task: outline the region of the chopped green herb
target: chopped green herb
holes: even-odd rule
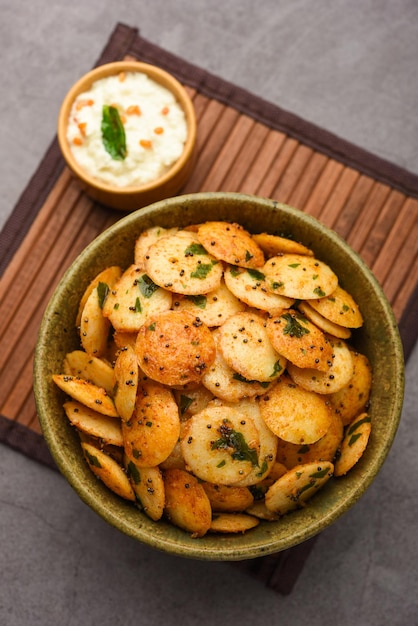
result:
[[[326,476],[329,470],[329,466],[328,468],[327,466],[323,469],[318,468],[318,471],[313,473],[308,476],[311,478],[322,478]]]
[[[349,428],[347,434],[350,435],[355,432],[356,429],[360,427],[363,423],[367,423],[372,421],[371,420],[370,416],[366,414],[364,418],[353,423]]]
[[[240,270],[239,268],[235,266],[231,266],[229,272],[230,270],[230,274],[234,277],[238,276],[240,274]]]
[[[185,412],[193,402],[193,398],[184,395],[180,395],[180,410],[181,414],[184,414]]]
[[[348,444],[350,448],[360,437],[361,437],[362,433],[356,433],[351,436],[349,441]]]
[[[140,473],[136,465],[131,461],[130,460],[127,467],[128,475],[134,482],[137,486],[141,481],[141,478]]]
[[[247,262],[253,258],[253,256],[247,249],[246,252],[245,259]]]
[[[202,263],[197,266],[196,270],[191,273],[191,278],[204,279],[205,279],[210,272],[212,270],[213,266],[216,262],[212,262],[208,264],[206,264]]]
[[[135,304],[134,309],[136,313],[141,313],[142,311],[142,309],[139,297],[137,297],[135,301]]]
[[[326,295],[324,291],[318,286],[312,291],[319,297],[324,297]]]
[[[298,490],[296,495],[294,497],[295,500],[297,501],[303,493],[309,489],[310,489],[315,486],[316,482],[317,481],[313,480],[306,484]]]
[[[261,281],[265,280],[265,274],[255,269],[247,268],[247,271],[250,276],[256,280]]]
[[[114,160],[124,160],[127,154],[125,131],[117,108],[113,106],[103,105],[102,112],[101,131],[103,144],[105,149]]]
[[[155,284],[152,280],[148,275],[145,274],[139,279],[138,283],[141,293],[144,297],[149,298],[159,289],[159,286]]]
[[[219,463],[218,463],[216,467],[219,468],[221,468],[225,466],[226,465],[226,461],[224,460],[223,460]]]
[[[236,372],[233,375],[233,379],[242,382],[249,384],[259,384],[264,388],[268,387],[270,384],[270,382],[262,382],[254,380],[249,380],[244,377],[240,374]]]
[[[187,299],[191,300],[197,307],[201,309],[206,309],[207,299],[206,295],[193,295],[191,296],[187,296]]]
[[[260,471],[256,473],[257,477],[261,477],[266,472],[268,468],[268,464],[266,460],[264,460],[260,468]]]
[[[344,304],[343,304],[342,308],[345,312],[349,310],[350,307],[348,305]]]
[[[102,467],[98,459],[95,455],[90,454],[87,450],[84,450],[87,460],[90,465],[95,467],[100,468]]]
[[[275,282],[271,282],[271,288],[274,290],[280,289],[279,288],[284,286],[284,284],[283,282],[279,282],[273,281]]]
[[[185,252],[185,256],[200,255],[207,255],[208,253],[204,246],[199,243],[192,243],[186,248]]]
[[[232,448],[236,451],[232,453],[232,459],[240,461],[249,461],[254,466],[258,466],[258,458],[257,451],[254,449],[249,447],[242,433],[233,429],[225,423],[220,428],[221,438],[213,442],[211,446],[211,450]]]
[[[152,323],[148,326],[148,330],[153,331],[155,331],[156,325],[156,323],[154,322]]]
[[[286,313],[281,316],[281,318],[286,320],[287,323],[283,331],[284,334],[286,334],[300,338],[305,334],[309,334],[310,333],[309,329],[302,325],[299,320],[305,320],[302,316],[293,315],[289,313]]]
[[[277,360],[274,365],[272,375],[271,373],[270,377],[273,377],[277,375],[283,368],[280,362],[280,360]]]
[[[98,299],[100,308],[102,309],[106,298],[109,291],[109,288],[107,284],[103,282],[99,282],[97,288]]]
[[[292,268],[296,268],[300,266],[300,263],[291,263],[293,264],[289,264],[288,267]]]

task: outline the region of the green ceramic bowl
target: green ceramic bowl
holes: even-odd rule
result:
[[[402,408],[404,384],[404,363],[402,347],[393,313],[377,281],[356,253],[334,232],[326,228],[313,218],[295,209],[270,200],[242,194],[214,192],[186,195],[161,201],[128,215],[95,239],[78,257],[63,277],[51,299],[43,318],[36,349],[34,371],[34,387],[38,414],[46,441],[59,469],[84,502],[111,524],[129,536],[154,548],[185,557],[212,560],[238,560],[258,557],[290,548],[312,537],[332,524],[362,496],[379,471],[389,451],[396,433]],[[264,522],[246,534],[235,536],[208,535],[199,539],[192,539],[188,534],[164,521],[153,522],[133,506],[114,495],[94,477],[83,458],[77,435],[68,422],[62,407],[64,396],[51,380],[51,374],[60,372],[65,354],[79,346],[74,322],[80,298],[90,280],[102,269],[110,265],[128,266],[132,262],[134,241],[142,230],[153,225],[171,226],[197,223],[207,220],[228,220],[240,223],[250,231],[289,234],[312,249],[318,258],[329,264],[338,275],[342,286],[352,294],[360,306],[365,322],[363,328],[355,332],[354,345],[368,357],[375,372],[370,411],[373,429],[367,450],[356,466],[343,478],[333,479],[309,501],[309,505],[275,522]]]

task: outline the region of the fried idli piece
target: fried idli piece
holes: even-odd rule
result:
[[[332,347],[325,334],[295,309],[283,310],[280,314],[268,318],[266,328],[267,334],[275,350],[297,366],[303,368],[307,367],[322,371],[328,371],[331,365]]]
[[[79,307],[76,319],[76,326],[79,327],[81,320],[82,312],[87,301],[93,290],[97,288],[103,303],[108,293],[113,287],[122,274],[122,269],[118,266],[110,266],[99,273],[89,284],[80,300]]]
[[[172,295],[169,291],[161,288],[151,280],[149,276],[136,265],[131,265],[123,274],[108,295],[103,307],[103,315],[110,320],[111,324],[117,331],[130,332],[137,332],[145,322],[148,316],[171,309]]]
[[[249,487],[252,494],[253,494],[255,502],[260,502],[264,501],[265,494],[270,486],[284,474],[288,471],[288,468],[280,462],[275,461],[273,465],[270,470],[268,475]]]
[[[314,256],[313,251],[299,242],[293,240],[285,237],[266,233],[262,233],[258,234],[253,234],[252,237],[260,247],[268,258],[282,254],[298,254],[310,256]]]
[[[114,340],[112,329],[111,329],[107,346],[106,353],[100,358],[108,363],[113,367],[113,365],[118,355],[119,349]],[[111,394],[113,396],[113,390]]]
[[[344,327],[336,324],[325,318],[314,309],[310,305],[307,301],[298,302],[298,308],[304,316],[324,332],[337,338],[348,339],[351,337],[351,333],[350,329]]]
[[[249,233],[244,229],[242,225],[221,221],[211,221],[200,225],[197,232],[197,235],[200,242],[214,257],[229,264],[250,268],[259,268],[263,266],[264,262],[264,255],[261,249]]]
[[[89,443],[81,441],[81,446],[86,460],[92,472],[112,491],[123,498],[131,501],[135,501],[135,493],[123,468],[110,456]]]
[[[99,290],[100,284],[93,288],[83,308],[80,323],[80,340],[82,347],[87,354],[99,357],[103,356],[106,352],[109,338],[110,324],[109,320],[103,316],[102,306],[103,306]]]
[[[113,369],[109,363],[105,360],[88,354],[82,350],[75,350],[66,354],[64,361],[64,373],[70,376],[79,377],[105,389],[109,395],[113,395]]]
[[[148,250],[145,261],[146,272],[156,284],[174,293],[189,295],[201,295],[213,291],[219,286],[223,273],[223,264],[211,254],[207,250],[200,242],[195,232],[180,231],[169,236],[162,238],[153,244]]]
[[[186,470],[186,466],[181,450],[180,441],[176,443],[174,448],[168,457],[163,462],[159,464],[160,470],[177,469],[181,469]]]
[[[371,421],[370,416],[366,413],[360,413],[347,428],[341,446],[339,457],[335,463],[335,469],[334,473],[336,477],[345,475],[359,460],[363,454],[367,446],[371,432]]]
[[[268,521],[276,521],[280,519],[280,515],[267,509],[264,499],[259,501],[255,501],[251,506],[246,509],[246,513],[261,520]]]
[[[241,512],[250,507],[255,499],[247,487],[240,487],[225,485],[216,485],[205,481],[202,485],[209,499],[213,512]]]
[[[185,431],[187,420],[183,421],[180,421],[180,433],[179,438],[170,454],[164,461],[159,464],[160,470],[173,469],[182,469],[186,470],[186,466],[182,452],[181,447],[181,440]]]
[[[118,418],[105,416],[82,404],[76,401],[72,400],[64,403],[64,410],[71,424],[81,431],[99,439],[105,444],[123,447],[123,440],[120,421]]]
[[[256,484],[252,486],[252,491],[254,494],[254,490],[260,494],[264,491],[263,496],[268,487],[285,473],[287,472],[288,468],[282,463],[277,460],[277,451],[276,453],[276,459],[271,468],[269,474]]]
[[[136,338],[137,336],[137,331],[130,332],[120,331],[115,331],[113,334],[113,339],[115,344],[118,349],[122,349],[128,346],[135,347]]]
[[[324,297],[332,293],[336,288],[338,284],[338,279],[336,275],[327,264],[313,257],[296,254],[286,254],[270,258],[265,264],[262,270],[266,277],[267,286],[270,291],[286,297],[303,300],[314,299],[320,297]]]
[[[204,409],[214,398],[213,394],[200,383],[195,389],[183,390],[174,389],[174,395],[179,408],[180,418],[183,420],[189,419],[193,415]]]
[[[284,515],[290,511],[299,508],[317,492],[321,488],[326,484],[333,474],[334,470],[334,465],[330,462],[326,461],[324,462],[314,462],[303,464],[296,466],[290,470],[280,478],[268,489],[265,499],[265,504],[268,509],[280,515]]]
[[[259,399],[261,415],[270,430],[280,438],[288,442],[300,445],[313,443],[325,435],[331,423],[332,417],[330,408],[324,398],[311,391],[304,389],[284,374],[269,392]]]
[[[331,366],[326,373],[310,368],[300,368],[289,362],[287,369],[293,381],[305,389],[320,394],[331,394],[339,391],[347,385],[353,376],[353,363],[352,352],[344,341],[339,339],[329,338],[333,349],[331,361]]]
[[[139,371],[137,358],[134,350],[131,346],[128,346],[120,351],[116,359],[114,367],[114,402],[119,415],[123,421],[127,421],[131,417],[135,407],[136,398],[139,380]]]
[[[259,519],[251,515],[244,513],[221,513],[213,516],[209,531],[213,533],[245,533],[246,531],[256,527],[259,523]]]
[[[218,327],[228,318],[238,312],[245,310],[246,306],[230,291],[222,280],[218,287],[214,290],[206,294],[194,295],[177,295],[173,296],[173,309],[179,311],[187,311],[202,321],[209,327]]]
[[[328,396],[331,406],[340,417],[345,426],[351,422],[358,414],[364,410],[370,398],[372,383],[372,370],[370,362],[366,356],[353,350],[351,353],[353,361],[353,374],[347,385],[338,391]]]
[[[363,324],[363,319],[359,308],[353,297],[345,290],[341,286],[337,286],[337,288],[328,296],[315,299],[309,302],[310,306],[321,315],[333,323],[348,328],[360,328]]]
[[[200,483],[193,475],[186,471],[178,469],[171,469],[164,472],[164,481],[166,498],[165,513],[168,519],[175,525],[190,533],[193,538],[204,536],[208,531],[211,525],[212,517],[212,512],[209,499]]]
[[[265,319],[261,315],[251,312],[242,312],[229,317],[219,329],[219,347],[223,357],[228,365],[246,379],[262,382],[269,382],[277,378],[286,366],[286,359],[274,349],[267,332]]]
[[[240,268],[236,266],[228,266],[224,273],[224,279],[227,287],[239,300],[251,307],[274,314],[280,311],[284,308],[290,308],[294,303],[294,299],[287,298],[271,292],[267,289],[265,276],[263,272],[258,269],[244,268]]]
[[[285,473],[287,469],[284,464],[278,461],[276,455],[276,460],[270,473],[266,479],[267,481],[272,480],[273,482],[279,478]]]
[[[98,437],[92,435],[87,433],[80,429],[77,429],[77,433],[81,442],[84,442],[89,444],[100,450],[109,456],[118,463],[119,466],[123,467],[123,461],[124,453],[123,444],[122,446],[104,442],[103,440]]]
[[[70,397],[84,405],[96,411],[101,414],[111,417],[119,417],[112,398],[107,393],[105,389],[83,379],[59,374],[58,376],[54,374],[52,378],[55,384]]]
[[[164,482],[161,470],[157,467],[146,468],[137,466],[134,462],[125,456],[125,468],[140,507],[148,517],[157,522],[162,517],[165,505],[165,491]]]
[[[186,423],[185,430],[181,440],[181,447],[186,466],[192,473],[200,479],[214,484],[231,485],[244,478],[259,464],[260,438],[258,430],[253,420],[249,418],[240,411],[239,406],[234,407],[218,405],[209,405],[206,409],[190,418]]]
[[[135,241],[134,252],[134,264],[145,270],[145,261],[148,250],[150,246],[161,238],[176,233],[179,229],[178,227],[166,228],[159,226],[153,226],[144,230]]]
[[[178,441],[180,433],[180,422],[177,405],[170,389],[152,381],[144,381],[138,387],[137,399],[133,416],[126,422],[122,422],[122,432],[124,440],[125,452],[129,460],[133,461],[138,467],[154,467],[163,462],[170,454]]]
[[[173,311],[169,310],[149,317],[143,327],[139,330],[135,346],[135,350],[140,367],[149,378],[170,386],[182,386],[194,382],[199,383],[204,372],[208,370],[214,361],[216,353],[215,344],[211,332],[207,326],[186,311]]]
[[[269,390],[275,381],[263,383],[253,380],[248,380],[240,374],[229,367],[222,355],[219,346],[219,328],[213,331],[212,335],[215,342],[216,350],[215,360],[212,364],[204,373],[202,377],[202,383],[215,397],[228,402],[237,402],[244,398],[248,398],[263,394],[267,387]]]
[[[297,465],[317,461],[329,461],[333,462],[340,445],[343,438],[343,426],[341,418],[335,413],[331,413],[332,416],[330,425],[325,435],[315,442],[310,444],[302,444],[302,445],[290,443],[280,439],[278,440],[277,461],[281,463],[289,469]]]
[[[254,423],[258,432],[260,443],[259,457],[258,464],[253,466],[249,474],[237,482],[234,486],[252,486],[267,478],[274,469],[278,442],[278,438],[267,426],[261,415],[259,404],[256,398],[244,398],[239,403],[239,409],[243,416],[251,419]],[[234,403],[230,403],[222,402],[223,406],[237,407]],[[220,401],[214,400],[211,405],[215,405]]]

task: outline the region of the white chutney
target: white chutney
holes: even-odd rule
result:
[[[124,72],[117,75],[107,77],[95,81],[89,90],[82,93],[75,99],[70,114],[67,132],[67,139],[74,157],[82,169],[91,176],[112,186],[123,187],[139,186],[153,181],[161,177],[181,156],[188,134],[187,122],[184,112],[171,92],[141,72]],[[124,128],[126,141],[126,157],[121,160],[114,159],[107,151],[103,142],[101,128],[103,105],[113,106],[117,108]]]

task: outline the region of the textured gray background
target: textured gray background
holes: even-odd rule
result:
[[[417,0],[315,0],[261,0],[256,3],[249,0],[160,0],[129,2],[125,0],[56,0],[23,0],[19,3],[0,0],[1,84],[0,197],[0,226],[4,223],[54,135],[59,106],[69,86],[94,64],[117,21],[139,27],[143,37],[191,61],[417,174],[418,118],[417,112],[418,8]],[[383,470],[358,504],[319,538],[291,596],[281,597],[227,564],[189,561],[171,557],[137,544],[110,527],[85,506],[60,476],[7,448],[0,447],[0,624],[7,626],[76,626],[80,624],[127,625],[266,624],[325,626],[416,626],[418,622],[417,574],[418,458],[418,352],[416,348],[408,364],[405,406],[398,434]]]

